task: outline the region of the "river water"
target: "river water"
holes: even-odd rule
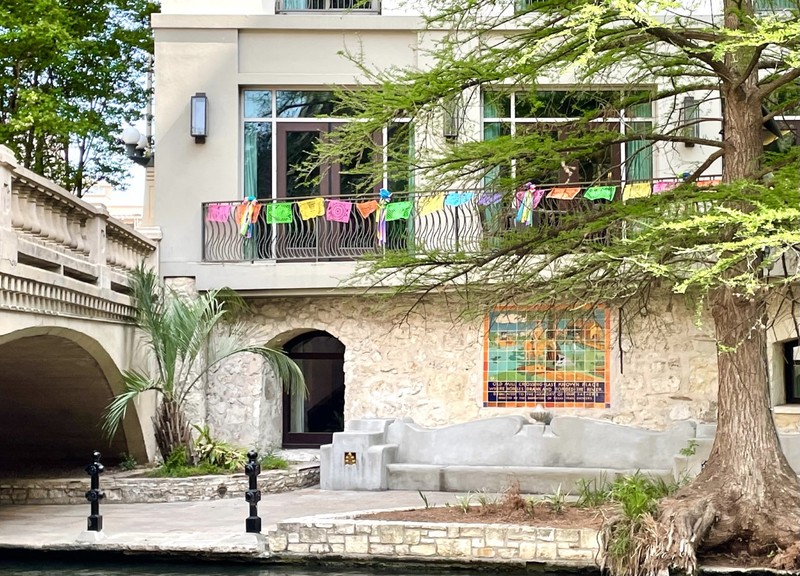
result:
[[[412,572],[339,571],[332,569],[310,569],[298,566],[294,567],[268,568],[262,566],[244,565],[224,565],[212,563],[197,564],[157,563],[127,559],[113,563],[81,564],[77,562],[37,562],[31,559],[24,561],[4,561],[0,558],[0,576],[424,576],[430,573],[439,576],[476,576],[477,572],[442,571],[430,572],[423,569]],[[537,576],[575,576],[575,572],[563,573],[555,572],[537,572]],[[507,573],[500,571],[494,572],[484,567],[479,576],[500,576]]]

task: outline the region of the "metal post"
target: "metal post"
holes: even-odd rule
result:
[[[104,467],[100,462],[101,455],[98,451],[94,451],[92,456],[93,460],[85,469],[91,478],[91,488],[86,492],[85,496],[90,504],[90,514],[88,517],[88,531],[101,532],[103,527],[103,519],[99,512],[99,508],[100,500],[104,498],[105,494],[99,489],[99,475],[103,473]]]
[[[257,488],[257,478],[261,471],[260,465],[258,461],[258,452],[251,450],[248,454],[248,462],[245,466],[245,472],[249,479],[249,488],[245,493],[245,499],[249,504],[249,516],[246,520],[246,533],[261,533],[261,519],[258,515],[257,505],[261,498],[261,492]]]

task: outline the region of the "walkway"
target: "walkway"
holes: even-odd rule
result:
[[[103,549],[147,552],[168,552],[226,556],[231,555],[253,555],[257,549],[257,540],[244,532],[244,523],[249,508],[242,498],[196,502],[141,504],[115,504],[101,505],[106,538],[99,544]],[[87,505],[36,505],[0,506],[0,548],[65,550],[86,548],[97,544],[76,542],[85,527],[89,509]],[[332,492],[311,488],[292,492],[265,495],[258,508],[265,534],[279,522],[293,518],[319,514],[342,513],[364,510],[422,506],[418,492],[404,491],[370,492],[340,491]],[[455,501],[455,493],[425,493],[432,505]]]

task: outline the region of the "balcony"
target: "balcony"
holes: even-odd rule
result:
[[[276,13],[280,14],[285,13],[339,13],[344,12],[363,13],[380,14],[381,8],[380,0],[276,0]]]
[[[393,195],[385,221],[368,208],[376,208],[376,203],[362,197],[338,197],[320,201],[320,197],[295,197],[288,199],[258,201],[248,221],[243,214],[247,207],[243,202],[217,202],[202,204],[204,262],[328,262],[353,260],[366,255],[379,254],[386,250],[406,250],[412,253],[431,251],[448,253],[477,251],[515,229],[530,228],[551,229],[558,226],[565,214],[595,210],[602,203],[657,193],[675,186],[676,180],[660,180],[655,182],[617,183],[601,187],[576,184],[563,184],[538,188],[539,192],[520,192],[506,195],[479,190],[456,191],[444,193],[420,192]],[[301,205],[315,202],[320,203],[315,211],[301,214]],[[706,179],[698,182],[701,186],[717,183],[717,179]],[[525,215],[520,210],[520,204],[534,205]],[[338,211],[330,209],[334,200]],[[601,235],[593,240],[603,241]]]

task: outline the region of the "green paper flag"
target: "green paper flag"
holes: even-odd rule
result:
[[[385,206],[385,220],[388,221],[407,219],[410,217],[413,204],[411,201],[404,201],[400,202],[396,202],[390,203]]]
[[[594,186],[587,189],[584,195],[585,199],[594,200],[603,199],[611,201],[614,198],[616,190],[616,186]]]
[[[267,207],[266,221],[270,224],[277,223],[287,224],[293,222],[292,204],[287,202],[282,203],[276,203],[268,204]]]

